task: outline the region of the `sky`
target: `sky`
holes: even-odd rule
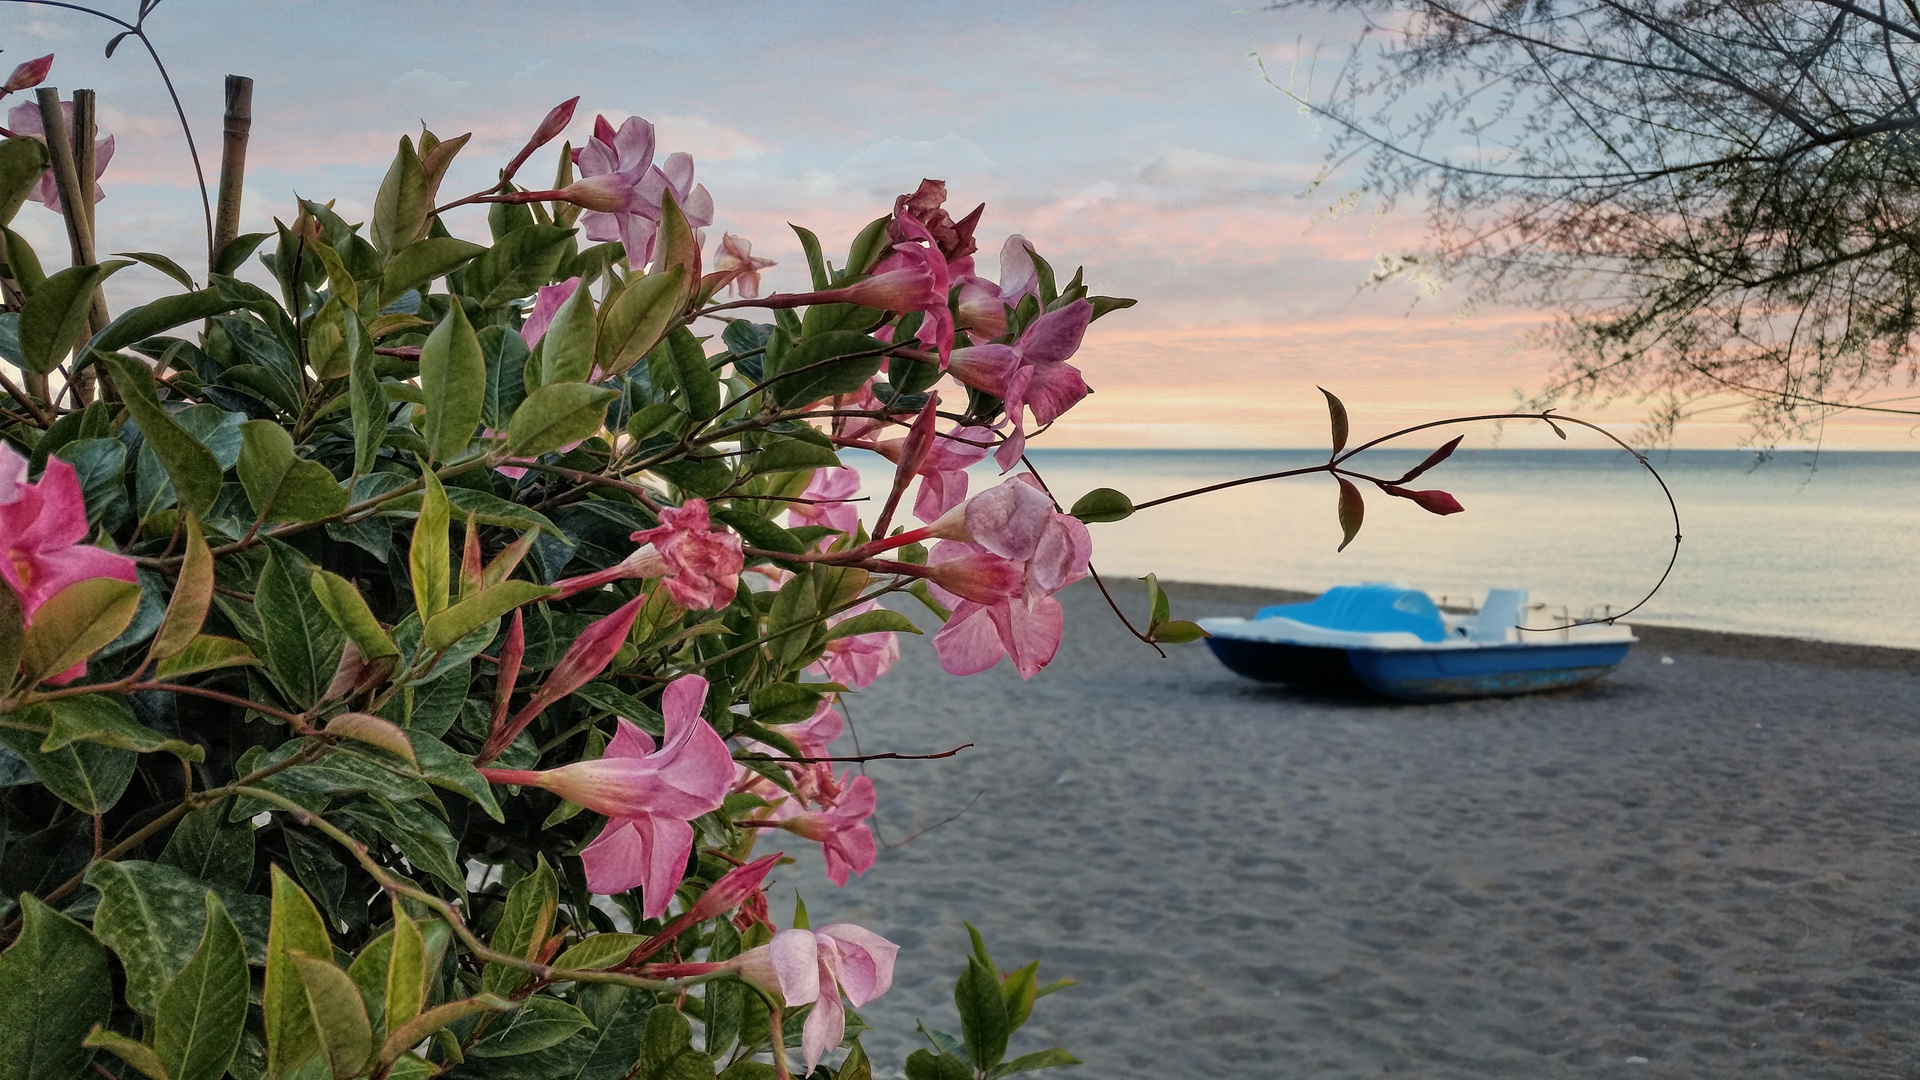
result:
[[[1347,198],[1357,175],[1341,173],[1309,195],[1322,155],[1320,124],[1259,78],[1248,58],[1256,52],[1281,74],[1302,51],[1338,56],[1354,30],[1337,18],[1247,10],[1250,0],[1052,2],[824,0],[628,3],[165,0],[147,26],[179,89],[211,180],[217,167],[223,77],[230,72],[256,79],[243,232],[292,217],[295,196],[334,200],[350,221],[362,220],[402,133],[474,134],[442,187],[443,197],[484,188],[552,104],[582,94],[571,138],[584,139],[594,116],[644,116],[658,125],[660,152],[689,151],[718,208],[709,243],[730,230],[781,264],[767,274],[768,289],[804,288],[804,264],[789,222],[815,230],[831,254],[924,176],[946,180],[955,217],[983,201],[981,270],[993,277],[999,241],[1018,232],[1065,273],[1083,264],[1093,291],[1140,300],[1095,324],[1075,360],[1096,392],[1047,433],[1046,446],[1315,446],[1327,437],[1321,385],[1346,401],[1359,437],[1451,414],[1501,411],[1545,385],[1555,356],[1526,342],[1543,313],[1483,306],[1467,311],[1458,288],[1419,298],[1409,285],[1361,289],[1379,254],[1415,248],[1422,238],[1418,209]],[[117,139],[98,214],[99,251],[168,251],[190,266],[204,246],[198,193],[177,125],[153,67],[133,40],[103,59],[110,24],[72,11],[0,3],[0,64],[56,52],[51,85],[97,89],[103,128]],[[1817,436],[1826,448],[1920,449],[1920,429],[1897,418],[1832,419]],[[1676,446],[1737,446],[1747,433],[1737,406],[1701,414],[1680,431]],[[29,205],[15,224],[54,263],[66,247],[57,216]],[[115,310],[159,292],[165,279],[135,267],[109,285]],[[1644,408],[1630,401],[1572,411],[1631,434]],[[1513,427],[1473,437],[1482,445],[1551,446],[1548,433]],[[448,215],[455,234],[486,238],[479,211]],[[558,143],[522,171],[529,180],[551,169]],[[134,0],[99,0],[104,11],[128,17]]]

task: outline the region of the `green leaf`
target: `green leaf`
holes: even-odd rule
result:
[[[26,136],[7,138],[0,146],[0,226],[10,223],[50,166],[50,155],[45,143],[38,139]]]
[[[612,301],[602,307],[595,359],[605,376],[620,375],[652,351],[681,309],[684,274],[682,268],[672,267],[648,275],[633,282]]]
[[[518,580],[507,580],[454,604],[427,620],[421,639],[422,655],[433,654],[450,647],[469,634],[520,606],[559,593],[557,589]]]
[[[749,698],[750,716],[758,724],[779,725],[802,722],[813,716],[823,695],[822,691],[801,683],[777,682],[753,691]]]
[[[749,546],[766,550],[797,554],[804,553],[808,546],[790,531],[750,510],[722,508],[711,511],[713,518],[734,529]]]
[[[764,447],[747,456],[744,462],[750,474],[755,475],[838,467],[842,464],[832,449],[799,439],[785,439]]]
[[[304,986],[323,1052],[330,1063],[334,1080],[346,1080],[360,1075],[374,1052],[371,1027],[358,989],[346,973],[330,962],[290,950],[288,954],[295,965]]]
[[[1072,516],[1087,524],[1124,520],[1133,514],[1133,505],[1129,497],[1113,488],[1099,488],[1087,493],[1074,503],[1070,512]]]
[[[562,952],[552,965],[556,969],[581,970],[606,969],[622,961],[648,939],[641,935],[625,933],[606,932],[593,934]]]
[[[396,898],[393,905],[394,927],[385,983],[384,1006],[385,1023],[383,1031],[396,1031],[419,1015],[425,1003],[427,988],[427,966],[425,941],[418,927],[405,910],[405,905]]]
[[[126,974],[125,1000],[144,1017],[153,1018],[163,992],[190,960],[205,929],[207,883],[191,877],[172,866],[159,863],[129,860],[96,862],[88,869],[86,881],[101,893],[94,921],[95,934],[117,955]]]
[[[968,1057],[978,1069],[987,1070],[1000,1063],[1004,1056],[1010,1031],[1009,1019],[998,976],[989,965],[981,962],[978,957],[971,957],[955,988],[954,999],[961,1019],[963,1040]]]
[[[661,346],[669,366],[682,393],[686,412],[694,421],[706,421],[719,411],[721,400],[719,375],[713,370],[700,342],[685,326],[679,326],[670,332]]]
[[[206,926],[196,951],[160,996],[154,1020],[154,1052],[171,1080],[221,1080],[239,1047],[247,1011],[250,981],[245,950],[239,931],[215,892],[205,892]]]
[[[654,1008],[648,1013],[645,1034],[642,1040],[639,1075],[646,1080],[714,1080],[713,1060],[691,1046],[691,1025],[684,1015],[674,1008]]]
[[[491,947],[498,952],[529,959],[535,955],[552,932],[558,901],[557,877],[542,855],[538,856],[536,869],[516,883],[509,892],[507,904],[490,942]],[[521,969],[501,964],[489,964],[483,972],[481,985],[484,992],[506,995],[513,993],[530,978],[530,974]]]
[[[351,582],[329,571],[315,568],[310,576],[310,584],[318,602],[338,627],[355,645],[362,657],[368,659],[400,655],[400,651],[372,613],[360,591]]]
[[[1149,603],[1149,625],[1155,625],[1164,622],[1170,618],[1170,603],[1155,574],[1149,574],[1141,579],[1147,584]]]
[[[78,741],[140,753],[169,752],[190,763],[204,760],[206,752],[200,747],[168,737],[138,721],[123,697],[106,694],[88,694],[75,697],[58,699],[43,703],[52,716],[50,731],[41,745],[41,752],[50,754]]]
[[[575,230],[563,226],[537,225],[515,229],[474,260],[467,268],[463,287],[465,294],[474,298],[483,309],[501,306],[513,300],[533,294],[538,287],[550,281],[566,254]]]
[[[347,712],[335,716],[328,721],[325,730],[327,734],[340,738],[349,739],[402,758],[417,769],[418,765],[413,749],[404,732],[390,721],[367,713]]]
[[[163,863],[217,887],[244,889],[252,877],[255,855],[253,831],[250,824],[226,822],[224,803],[215,803],[190,813],[175,827],[159,859]]]
[[[172,259],[162,254],[147,252],[115,252],[114,255],[132,260],[159,271],[189,290],[195,290],[197,286],[191,275]]]
[[[529,350],[520,334],[505,327],[490,326],[479,330],[478,337],[485,361],[487,375],[483,397],[482,421],[487,427],[496,431],[504,430],[513,414],[525,397],[524,374]]]
[[[73,466],[81,490],[88,530],[102,529],[111,533],[124,523],[131,509],[126,491],[127,469],[127,448],[120,440],[113,438],[83,438],[68,443],[56,452],[56,456]]]
[[[10,585],[0,582],[0,684],[10,684],[18,669],[24,635],[24,618],[19,598]]]
[[[275,1080],[288,1076],[321,1049],[320,1037],[295,956],[331,956],[331,943],[324,922],[309,897],[276,865],[271,868],[272,890],[272,918],[269,934],[264,988],[261,1000],[267,1044],[267,1075]]]
[[[897,612],[885,609],[877,609],[844,619],[829,629],[827,636],[828,641],[877,632],[897,632],[917,634],[923,633],[913,622]]]
[[[338,294],[328,300],[318,313],[308,320],[305,326],[307,360],[316,376],[324,382],[349,376],[351,369],[346,319],[349,308]]]
[[[51,793],[86,814],[102,814],[115,805],[125,791],[137,764],[137,756],[131,752],[84,742],[70,744],[53,753],[43,753],[38,748],[53,718],[45,705],[32,705],[16,710],[9,719],[45,726],[39,732],[16,727],[0,727],[0,743],[17,755]]]
[[[429,335],[421,350],[419,377],[427,411],[423,435],[435,461],[453,460],[469,445],[480,422],[486,387],[486,363],[477,337],[460,303],[450,304],[448,313]]]
[[[389,1034],[379,1050],[378,1064],[400,1060],[412,1048],[430,1036],[464,1017],[487,1011],[498,1011],[513,1007],[511,1002],[489,995],[483,995],[476,998],[462,999],[440,1005],[425,1011],[398,1030]],[[401,1070],[395,1069],[393,1075],[397,1076]]]
[[[140,1072],[153,1080],[171,1080],[164,1066],[154,1051],[143,1043],[118,1033],[103,1030],[96,1026],[85,1039],[85,1046],[109,1050]]]
[[[422,625],[448,606],[451,585],[450,526],[451,517],[445,490],[438,477],[430,471],[423,475],[424,485],[423,496],[410,547],[409,568],[417,611]]]
[[[565,539],[565,534],[554,522],[538,512],[483,491],[457,486],[444,490],[453,511],[463,518],[471,514],[480,523],[524,530],[538,529],[557,539]],[[382,505],[382,513],[397,517],[417,515],[424,500],[423,494],[415,493],[396,498]]]
[[[555,997],[535,996],[526,1000],[522,1006],[496,1023],[481,1041],[465,1051],[470,1058],[507,1058],[535,1052],[557,1044],[579,1030],[592,1027],[591,1022],[579,1009]]]
[[[130,624],[139,608],[140,585],[104,577],[84,579],[67,586],[38,607],[32,624],[25,629],[21,650],[22,669],[28,686],[65,671],[115,640]]]
[[[79,1080],[94,1056],[81,1042],[92,1027],[106,1023],[112,1015],[113,999],[107,952],[83,926],[53,911],[28,893],[20,897],[21,932],[0,959],[0,1078],[7,1080]]]
[[[397,154],[377,193],[369,232],[372,243],[389,261],[426,232],[431,203],[431,194],[428,180],[410,137],[402,136]]]
[[[714,498],[731,488],[736,478],[733,468],[724,460],[683,458],[655,466],[653,470],[687,493],[706,498]]]
[[[243,267],[248,259],[271,234],[264,232],[256,232],[238,235],[220,250],[212,268],[212,273],[225,276],[231,276]]]
[[[219,496],[223,470],[213,452],[162,409],[157,398],[151,372],[139,361],[113,353],[98,354],[106,364],[133,420],[167,471],[183,508],[203,518]]]
[[[86,329],[94,291],[113,272],[133,263],[123,260],[115,260],[104,264],[72,266],[47,277],[27,299],[21,311],[18,331],[23,365],[31,372],[49,374],[73,348],[77,340]]]
[[[311,707],[327,689],[343,649],[343,634],[313,591],[311,566],[298,551],[279,541],[267,540],[268,555],[256,592],[255,608],[261,619],[268,667],[299,709]]]
[[[515,411],[507,430],[508,453],[516,457],[533,457],[588,438],[601,431],[608,405],[619,396],[619,391],[577,382],[567,382],[542,387],[532,392]]]
[[[1153,628],[1152,637],[1157,643],[1183,644],[1211,636],[1202,628],[1193,622],[1185,620],[1171,620],[1159,624]]]
[[[248,665],[261,665],[260,661],[244,642],[235,639],[211,635],[201,635],[196,637],[178,654],[160,662],[156,669],[155,678],[162,681],[170,681],[192,674],[225,667]]]
[[[857,390],[878,371],[885,345],[868,335],[849,331],[832,331],[802,341],[786,354],[778,372],[769,372],[772,382],[769,389],[777,403],[784,409],[807,404],[830,396]]]
[[[242,301],[214,287],[186,293],[169,295],[129,309],[114,319],[87,342],[82,356],[97,359],[97,353],[112,353],[171,329],[231,312],[242,305]]]
[[[348,350],[350,410],[354,441],[354,476],[362,476],[372,472],[387,430],[388,401],[379,377],[373,340],[357,316],[350,312],[343,319]]]
[[[810,230],[797,225],[790,225],[800,241],[809,270],[813,290],[825,290],[831,287],[832,283],[825,264],[822,248],[817,235]]]
[[[1062,1048],[1050,1048],[1045,1050],[1023,1055],[992,1070],[989,1075],[992,1080],[997,1080],[1001,1077],[1053,1067],[1077,1065],[1083,1062]]]
[[[193,643],[203,625],[213,595],[214,579],[213,559],[197,518],[189,513],[185,521],[184,557],[166,614],[149,650],[149,660],[160,662],[181,654]]]
[[[974,1073],[962,1059],[946,1054],[937,1055],[925,1049],[919,1049],[910,1054],[905,1063],[905,1074],[908,1080],[973,1080]]]
[[[1337,457],[1344,449],[1349,437],[1349,420],[1346,408],[1339,398],[1323,388],[1319,388],[1327,401],[1331,421],[1332,455]]]
[[[432,281],[452,273],[486,250],[484,246],[450,237],[426,237],[399,250],[389,261],[380,288],[380,301],[383,306],[411,290],[424,288]]]
[[[1344,538],[1336,551],[1343,551],[1354,539],[1362,526],[1364,518],[1364,503],[1360,492],[1352,483],[1343,477],[1336,477],[1339,487],[1337,514]]]
[[[242,423],[242,449],[237,471],[252,506],[263,522],[289,521],[309,523],[340,515],[348,506],[349,494],[321,463],[296,458],[291,435],[276,421],[252,420]]]
[[[555,313],[546,335],[541,340],[542,363],[540,381],[542,386],[551,386],[560,382],[587,382],[594,364],[597,333],[597,315],[589,289],[583,281]]]
[[[456,751],[429,733],[410,729],[409,736],[423,777],[434,785],[463,794],[481,806],[495,821],[504,822],[504,815],[492,793],[490,784],[472,763],[469,756]]]

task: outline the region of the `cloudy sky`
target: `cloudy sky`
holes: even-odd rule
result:
[[[1067,272],[1084,263],[1094,291],[1140,298],[1139,306],[1096,323],[1077,361],[1097,392],[1049,434],[1052,445],[1303,446],[1325,439],[1319,384],[1345,398],[1361,433],[1458,412],[1497,411],[1544,382],[1552,357],[1523,344],[1539,314],[1485,309],[1462,314],[1457,293],[1415,300],[1411,288],[1359,292],[1377,254],[1419,242],[1418,215],[1342,203],[1350,176],[1305,195],[1320,164],[1317,124],[1256,76],[1247,57],[1257,51],[1282,73],[1299,48],[1339,52],[1351,29],[1336,21],[1248,10],[1253,0],[1102,0],[1098,3],[805,0],[680,3],[165,0],[148,25],[179,87],[210,174],[217,169],[222,76],[236,72],[256,79],[244,230],[290,216],[295,195],[335,199],[351,221],[363,217],[399,136],[426,124],[443,137],[474,132],[441,193],[481,188],[551,105],[579,93],[576,140],[598,112],[615,121],[636,113],[658,124],[662,151],[689,150],[717,205],[716,227],[741,234],[782,265],[768,277],[773,288],[800,286],[799,251],[787,221],[812,227],[832,251],[925,175],[948,181],[956,215],[984,200],[983,256],[1016,231]],[[0,4],[0,63],[56,51],[52,84],[99,90],[103,125],[118,141],[99,215],[100,249],[193,252],[204,242],[192,173],[157,76],[133,41],[103,60],[108,23],[59,9]],[[1906,423],[1830,422],[1824,445],[1917,448]],[[1737,408],[1705,415],[1682,433],[1681,445],[1733,446],[1743,433]],[[29,205],[20,222],[44,253],[64,251],[56,216]],[[123,303],[163,284],[143,268],[116,278]],[[1624,402],[1603,415],[1629,430],[1640,408]],[[479,214],[450,220],[456,232],[484,238]],[[97,0],[114,15],[132,12],[134,0]]]

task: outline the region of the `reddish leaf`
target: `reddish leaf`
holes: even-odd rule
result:
[[[1393,485],[1382,485],[1382,490],[1389,495],[1410,500],[1429,512],[1443,516],[1464,511],[1464,507],[1449,493],[1439,490],[1411,490]]]
[[[1342,542],[1336,550],[1341,552],[1354,539],[1361,527],[1364,516],[1364,503],[1358,488],[1343,477],[1336,477],[1339,486],[1338,519],[1344,534]]]
[[[1330,414],[1332,433],[1332,453],[1335,457],[1340,454],[1347,443],[1349,432],[1349,422],[1347,412],[1342,402],[1334,395],[1323,388],[1319,388],[1327,400]]]
[[[1417,478],[1450,456],[1463,440],[1464,436],[1457,436],[1433,452],[1417,466],[1393,483],[1403,485]]]

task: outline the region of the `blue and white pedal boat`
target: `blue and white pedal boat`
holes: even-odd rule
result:
[[[1198,620],[1216,657],[1232,671],[1252,679],[1324,689],[1367,689],[1384,696],[1409,701],[1432,701],[1522,694],[1575,686],[1601,678],[1618,667],[1637,638],[1625,624],[1593,624],[1541,632],[1521,632],[1528,612],[1528,592],[1516,589],[1493,589],[1475,613],[1444,613],[1425,592],[1393,585],[1369,583],[1331,588],[1312,602],[1264,607],[1251,618],[1211,618]]]

